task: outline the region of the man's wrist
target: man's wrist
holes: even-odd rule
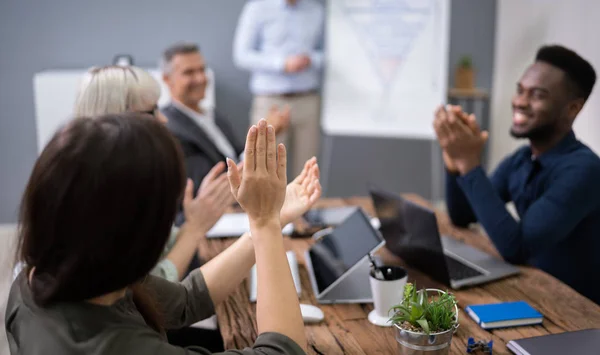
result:
[[[445,168],[447,172],[453,175],[455,175],[460,174],[459,170],[454,166],[449,166],[445,164]]]

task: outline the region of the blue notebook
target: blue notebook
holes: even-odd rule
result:
[[[465,310],[475,322],[479,324],[484,329],[489,329],[509,327],[541,324],[544,316],[524,301],[517,302],[511,302],[491,304],[475,305],[467,306]]]

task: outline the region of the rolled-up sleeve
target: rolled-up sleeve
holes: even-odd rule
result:
[[[176,329],[187,326],[209,317],[215,314],[215,309],[203,276],[200,270],[196,269],[187,276],[184,280],[179,283],[171,282],[161,278],[150,275],[145,282],[145,286],[153,292],[156,297],[161,309],[165,316],[165,329]]]
[[[269,333],[264,333],[258,336],[252,348],[246,348],[242,350],[231,350],[218,354],[227,355],[234,355],[232,354],[244,355],[302,355],[306,354],[298,344],[288,337],[282,334],[273,332],[267,332]]]

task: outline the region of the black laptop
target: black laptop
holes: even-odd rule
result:
[[[519,273],[519,269],[497,258],[450,237],[440,236],[438,229],[435,213],[431,210],[407,200],[396,194],[372,187],[370,192],[380,224],[380,231],[386,242],[386,247],[392,252],[404,260],[407,264],[420,270],[439,282],[456,289],[468,286],[480,284]]]

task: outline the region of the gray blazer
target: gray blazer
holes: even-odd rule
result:
[[[194,181],[195,188],[194,191],[199,187],[202,180],[214,165],[221,161],[225,161],[226,157],[223,155],[209,138],[205,131],[188,116],[173,105],[171,104],[162,109],[162,112],[168,119],[167,127],[179,141],[184,154],[186,169],[188,177]],[[215,122],[234,148],[238,156],[243,152],[244,148],[243,144],[239,143],[229,122],[217,113],[215,115]]]
[[[113,306],[102,306],[83,302],[61,303],[42,308],[34,302],[25,272],[21,272],[13,284],[11,289],[7,306],[5,323],[11,355],[30,355],[53,354],[69,355],[74,354],[104,355],[137,354],[175,355],[192,354],[211,354],[208,350],[199,347],[181,348],[169,344],[156,332],[146,325],[141,315],[134,306],[130,292]],[[173,283],[157,277],[148,276],[145,282],[149,291],[154,293],[165,317],[165,325],[168,330],[184,327],[211,316],[216,313],[202,274],[198,268],[180,283]],[[267,355],[295,354],[305,354],[293,340],[279,333],[262,333],[257,339],[253,347],[240,350],[230,350],[221,354]]]

